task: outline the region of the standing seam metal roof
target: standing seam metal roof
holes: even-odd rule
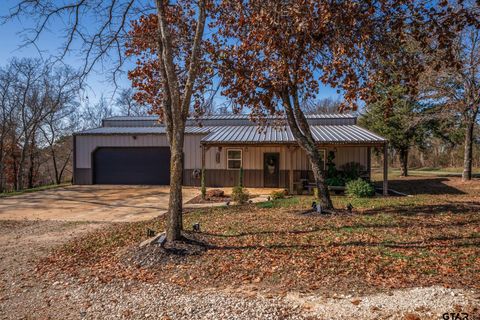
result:
[[[353,113],[333,113],[329,114],[310,114],[306,115],[306,119],[342,119],[357,118],[357,115]],[[245,114],[226,114],[224,115],[213,115],[203,116],[198,119],[202,120],[239,120],[250,119],[250,116]],[[140,121],[157,120],[160,118],[154,115],[152,116],[114,116],[106,118],[103,120],[112,121],[121,121],[138,120]],[[266,119],[283,119],[282,117],[276,116],[267,116]],[[197,120],[193,117],[189,117],[188,120]]]
[[[213,127],[213,131],[202,139],[203,143],[209,144],[230,143],[235,144],[250,143],[292,143],[297,142],[288,126],[272,127],[236,126],[223,126],[221,127]],[[316,142],[323,143],[384,143],[386,139],[356,125],[327,125],[323,126],[310,126],[312,135]]]
[[[185,132],[187,134],[201,134],[206,136],[201,139],[202,143],[210,144],[229,143],[236,144],[269,143],[274,144],[279,143],[295,143],[296,141],[288,125],[275,127],[271,126],[264,127],[252,126],[230,126],[207,126],[203,127],[187,126]],[[310,127],[313,138],[320,143],[384,143],[386,139],[356,125],[311,125]],[[164,125],[157,127],[103,127],[82,131],[75,135],[128,135],[151,134],[166,134]]]

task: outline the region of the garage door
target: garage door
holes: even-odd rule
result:
[[[158,147],[114,148],[111,147],[107,148],[100,148],[95,151],[93,157],[93,182],[96,184],[133,184],[156,185],[169,185],[170,175],[170,149],[167,147]]]

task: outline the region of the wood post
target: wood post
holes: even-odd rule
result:
[[[289,193],[292,194],[294,193],[294,186],[293,167],[293,156],[295,149],[296,148],[288,146],[287,148],[288,148],[290,156],[289,175]]]
[[[371,152],[371,148],[369,145],[367,148],[367,168],[368,178],[371,182]]]
[[[388,142],[385,142],[384,146],[383,173],[383,195],[386,196],[388,195]]]

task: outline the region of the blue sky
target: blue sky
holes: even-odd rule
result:
[[[26,57],[48,59],[52,56],[58,53],[63,41],[62,22],[57,22],[58,25],[50,25],[48,32],[42,35],[38,42],[36,47],[32,45],[21,47],[25,39],[25,30],[33,26],[33,22],[26,19],[20,20],[12,20],[0,26],[0,65],[3,66],[7,64],[9,60],[15,57],[21,58]],[[92,74],[90,74],[86,82],[88,87],[85,92],[84,96],[92,103],[97,102],[102,95],[111,102],[115,91],[115,87],[112,83],[111,78],[111,73],[108,72],[110,66],[108,60],[104,66],[98,65]],[[74,53],[71,53],[64,58],[63,62],[75,68],[80,68],[82,65],[81,57]],[[2,0],[2,4],[0,7],[0,16],[4,16],[8,14],[10,8],[15,4],[16,0]],[[322,86],[319,98],[333,97],[335,98],[339,96],[335,89]],[[118,81],[120,87],[130,87],[130,82],[124,74]],[[220,96],[215,99],[217,105],[225,100]]]

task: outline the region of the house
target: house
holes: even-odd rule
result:
[[[199,186],[201,182],[201,168],[205,166],[205,182],[208,187],[227,187],[237,185],[239,177],[239,169],[243,167],[244,177],[244,186],[249,187],[281,187],[294,191],[295,184],[313,179],[308,159],[304,151],[297,145],[289,126],[277,123],[283,119],[269,118],[267,126],[259,127],[245,115],[213,115],[187,121],[184,146],[184,165],[183,184],[187,186]],[[101,127],[79,132],[74,135],[74,184],[150,184],[169,185],[170,151],[164,127],[153,115],[145,117],[112,117],[103,120]],[[372,147],[386,147],[386,139],[358,126],[356,116],[349,114],[320,114],[306,116],[313,136],[325,160],[332,151],[337,169],[350,162],[358,163],[364,170],[365,175],[370,176],[370,160]],[[386,171],[384,173],[385,187],[387,182]]]

